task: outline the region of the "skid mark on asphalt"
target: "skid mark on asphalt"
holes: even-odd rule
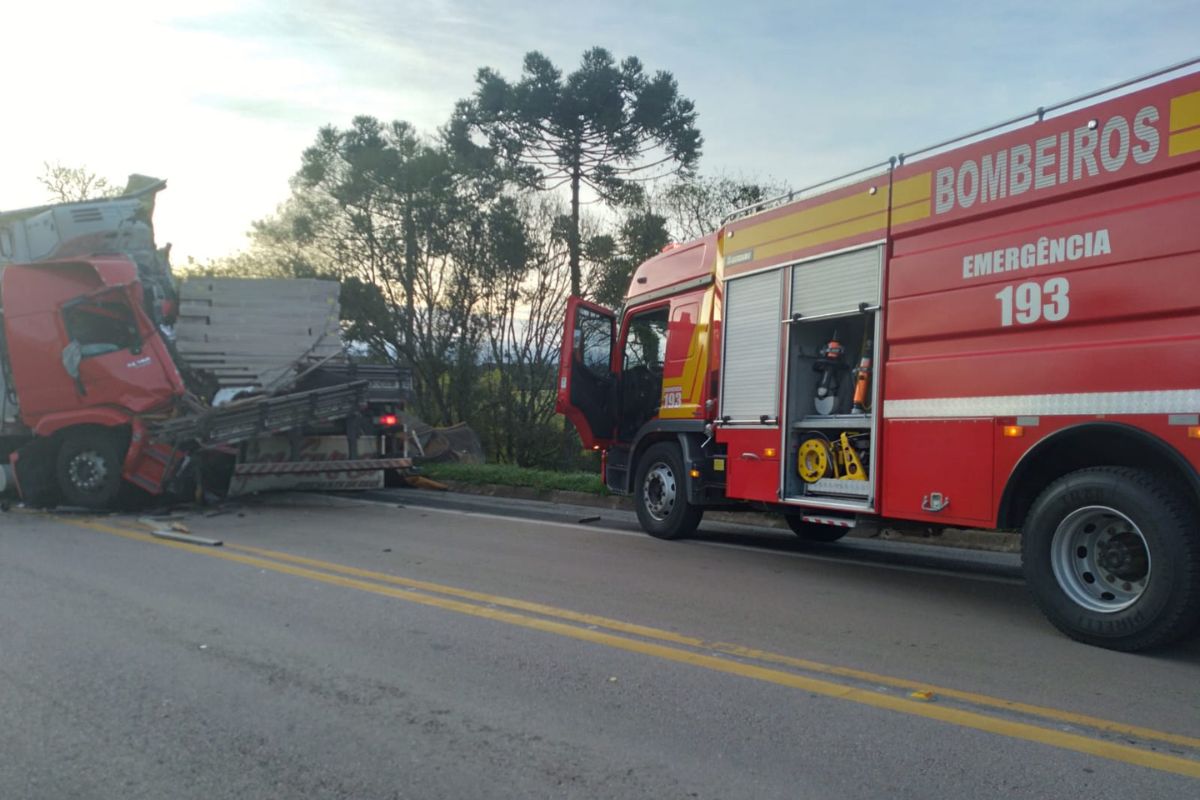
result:
[[[711,642],[673,632],[541,604],[381,573],[281,552],[233,544],[221,550],[153,538],[144,532],[104,521],[56,518],[61,523],[309,580],[543,632],[846,701],[1193,778],[1200,778],[1200,739],[1044,707],[1029,705],[909,680],[815,662],[727,643]],[[1176,754],[1160,752],[1162,745],[1171,745]],[[841,680],[812,677],[813,673]]]

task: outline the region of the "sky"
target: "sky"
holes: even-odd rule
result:
[[[538,49],[566,72],[576,66],[584,50],[602,45],[619,58],[638,56],[648,70],[673,72],[681,93],[695,102],[704,143],[700,171],[763,179],[797,188],[1200,54],[1200,3],[1190,0],[1011,2],[884,2],[613,0],[583,3],[524,0],[196,0],[62,0],[52,3],[11,2],[0,17],[6,34],[0,52],[5,112],[0,120],[0,210],[37,205],[49,200],[37,179],[46,163],[81,166],[121,184],[132,171],[169,179],[156,211],[157,239],[172,244],[175,265],[224,256],[245,248],[252,221],[269,216],[286,197],[302,153],[323,125],[347,126],[356,114],[406,120],[431,136],[447,120],[456,101],[472,94],[476,70],[485,65],[517,80],[525,52]]]

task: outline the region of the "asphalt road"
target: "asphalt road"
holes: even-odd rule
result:
[[[201,547],[154,538],[136,517],[10,513],[0,516],[0,798],[842,798],[1190,798],[1200,796],[1200,641],[1149,656],[1116,654],[1072,643],[1045,623],[1026,597],[1013,557],[866,541],[807,548],[788,535],[731,526],[705,526],[696,540],[664,543],[637,533],[628,514],[407,491],[357,497],[277,496],[182,520],[192,534],[221,539],[222,547]]]

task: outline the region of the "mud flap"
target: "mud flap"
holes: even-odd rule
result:
[[[55,459],[58,443],[54,439],[40,437],[34,439],[11,454],[10,461],[17,486],[17,491],[23,502],[32,507],[49,508],[59,504],[60,494],[55,475]]]
[[[163,494],[165,484],[174,477],[181,458],[181,452],[168,445],[156,442],[147,444],[138,450],[131,449],[124,464],[123,477],[128,482],[153,495]]]

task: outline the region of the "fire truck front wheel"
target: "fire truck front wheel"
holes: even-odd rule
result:
[[[1123,467],[1100,467],[1075,471],[1055,481],[1035,501],[1022,532],[1022,557],[1027,583],[1039,607],[1057,628],[1079,641],[1116,650],[1135,651],[1164,645],[1188,635],[1200,620],[1200,538],[1192,505],[1174,483],[1147,471]]]
[[[86,428],[66,433],[58,449],[56,464],[56,476],[63,500],[67,504],[93,509],[108,509],[115,503],[121,490],[123,463],[127,445],[124,438],[116,432],[98,428]]]
[[[664,539],[675,539],[684,537],[695,531],[701,521],[703,509],[688,502],[682,458],[679,446],[670,442],[660,442],[649,447],[639,460],[634,488],[636,513],[643,529],[653,536]]]

